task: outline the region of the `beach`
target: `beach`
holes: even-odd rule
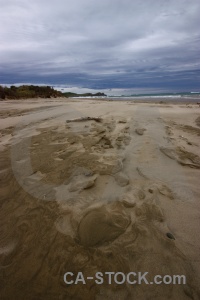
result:
[[[38,299],[85,299],[89,300],[122,299],[182,299],[200,299],[200,241],[199,237],[200,219],[200,106],[195,102],[157,99],[156,101],[129,100],[117,101],[109,99],[79,99],[53,98],[47,99],[9,100],[0,102],[0,205],[0,270],[1,281],[0,290],[1,299]],[[162,276],[185,275],[186,284],[136,284],[109,282],[105,280],[102,284],[96,284],[94,280],[88,280],[86,284],[66,284],[63,279],[65,272],[71,272],[75,278],[79,271],[86,277],[95,277],[96,272],[120,272],[124,274],[132,272],[148,272],[149,283],[158,275]]]

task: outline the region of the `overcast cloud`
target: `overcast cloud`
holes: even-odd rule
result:
[[[91,0],[0,0],[0,83],[17,83],[21,82],[53,84],[63,84],[67,86],[102,89],[107,88],[158,88],[174,90],[200,90],[200,0],[150,0],[146,1],[132,0],[103,0],[99,1]]]

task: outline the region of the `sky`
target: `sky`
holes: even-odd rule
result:
[[[103,0],[99,1],[89,0],[0,0],[0,84],[15,84],[24,83],[56,85],[62,87],[76,89],[80,88],[94,90],[116,89],[123,90],[134,89],[142,92],[146,90],[173,91],[200,91],[200,0],[194,0]]]

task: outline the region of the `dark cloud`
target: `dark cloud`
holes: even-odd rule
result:
[[[147,1],[131,0],[103,0],[99,1],[87,0],[42,0],[29,1],[25,0],[7,0],[1,2],[0,19],[2,25],[0,31],[0,83],[28,82],[39,83],[63,84],[91,88],[109,88],[154,87],[171,89],[200,89],[199,80],[200,58],[199,54],[200,42],[200,0],[151,0]]]

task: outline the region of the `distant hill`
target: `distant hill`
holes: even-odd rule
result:
[[[53,98],[59,97],[63,97],[63,94],[60,92],[53,89],[52,87],[48,86],[43,86],[25,85],[21,85],[23,86],[15,87],[17,86],[12,86],[9,88],[0,86],[0,99],[18,99],[37,98],[48,98],[55,97]]]
[[[106,96],[106,94],[99,92],[94,94],[90,93],[79,94],[70,92],[66,92],[62,94],[64,95],[64,96],[68,98],[69,97],[91,97],[95,96],[98,97]]]
[[[17,87],[13,85],[14,86],[8,87],[4,87],[0,86],[0,99],[18,99],[39,98],[45,98],[68,97],[66,98],[73,97],[87,97],[96,96],[98,97],[107,96],[103,93],[98,92],[100,93],[92,94],[93,93],[78,94],[69,92],[63,93],[59,91],[53,89],[52,87],[48,86],[40,86],[28,85],[24,85]]]

